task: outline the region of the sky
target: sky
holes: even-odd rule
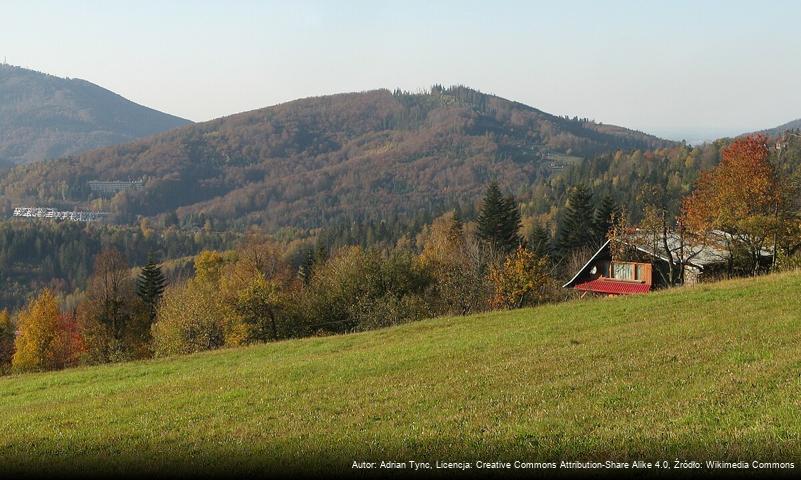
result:
[[[797,31],[801,2],[793,1],[579,1],[344,1],[148,0],[126,1],[0,0],[0,61],[60,76],[86,79],[141,104],[198,122],[304,97],[381,88],[418,91],[436,84],[461,84],[532,106],[553,114],[585,117],[675,139],[700,140],[767,128],[801,117],[801,35]]]

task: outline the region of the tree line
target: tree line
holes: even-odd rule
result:
[[[192,276],[169,284],[153,257],[134,277],[125,257],[117,249],[107,248],[96,257],[90,278],[75,307],[67,310],[54,291],[45,288],[14,315],[17,334],[13,342],[7,328],[2,359],[6,370],[22,371],[55,369],[80,364],[91,364],[184,353],[327,333],[341,333],[375,328],[438,315],[473,313],[495,308],[516,308],[552,300],[559,294],[548,269],[551,261],[528,248],[526,240],[520,233],[520,209],[512,196],[503,194],[494,182],[488,187],[476,221],[463,221],[455,210],[440,216],[413,237],[403,237],[391,247],[342,246],[330,249],[318,242],[295,243],[252,232],[232,250],[204,250],[194,257]],[[2,319],[11,324],[7,313]]]
[[[108,247],[95,260],[87,285],[71,309],[50,289],[45,289],[14,314],[0,313],[0,362],[5,370],[27,371],[177,354],[300,337],[372,329],[440,315],[464,315],[493,309],[517,308],[565,299],[571,295],[558,287],[560,281],[571,276],[606,239],[626,240],[627,235],[653,239],[652,255],[669,258],[668,286],[682,283],[683,261],[661,239],[669,232],[678,234],[688,252],[711,244],[730,250],[730,274],[757,274],[777,268],[795,268],[801,256],[801,230],[798,175],[786,175],[772,147],[763,135],[737,139],[721,149],[722,162],[700,176],[676,213],[671,207],[670,197],[657,183],[639,191],[640,211],[632,215],[608,193],[599,194],[583,184],[573,186],[557,225],[535,224],[526,229],[518,199],[493,182],[487,187],[475,217],[467,219],[457,208],[435,218],[415,234],[372,245],[328,245],[320,239],[282,239],[252,231],[232,249],[206,249],[193,257],[193,274],[168,282],[154,257],[133,276],[125,255]],[[774,252],[775,266],[761,263],[759,253]],[[713,233],[723,230],[731,235],[721,238]]]

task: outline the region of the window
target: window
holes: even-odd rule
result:
[[[635,280],[634,273],[634,265],[629,263],[613,263],[613,278],[617,279],[626,280]]]
[[[643,264],[637,264],[636,267],[636,277],[634,277],[638,280],[645,281],[646,279],[646,266]]]
[[[646,263],[624,262],[611,262],[610,268],[611,278],[621,280],[636,281],[650,283],[651,281],[651,265]]]

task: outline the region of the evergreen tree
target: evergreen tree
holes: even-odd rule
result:
[[[148,308],[151,322],[155,321],[156,313],[156,307],[164,292],[166,281],[160,267],[155,261],[152,255],[147,264],[142,269],[136,283],[136,293]]]
[[[507,253],[513,251],[520,243],[519,229],[521,225],[519,210],[513,197],[504,198],[497,183],[493,181],[488,187],[483,200],[478,218],[478,225],[477,234],[479,238],[499,250]]]
[[[558,250],[561,255],[567,255],[570,251],[584,247],[592,247],[595,243],[594,210],[592,206],[592,194],[586,186],[581,184],[574,187],[569,194],[566,208],[561,222],[558,240]]]
[[[534,227],[529,238],[529,248],[539,257],[550,257],[552,253],[551,236],[549,230],[538,224],[534,226]]]
[[[523,240],[519,233],[522,226],[521,219],[521,214],[514,196],[510,195],[505,199],[504,232],[504,249],[507,253],[511,253],[520,246]]]
[[[306,251],[303,259],[299,267],[298,272],[298,276],[304,285],[308,285],[311,281],[312,276],[315,263],[315,251],[313,248],[309,247]]]
[[[612,219],[613,215],[618,214],[620,210],[614,199],[609,195],[605,195],[602,200],[600,205],[596,208],[594,216],[593,223],[595,238],[595,246],[599,248],[606,240],[607,235],[612,225]]]

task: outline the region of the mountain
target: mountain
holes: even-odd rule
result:
[[[101,147],[124,143],[190,123],[189,121],[136,104],[110,91],[84,80],[61,78],[14,66],[0,64],[0,164],[16,164],[61,157]]]
[[[801,130],[801,119],[797,119],[774,128],[764,130],[760,133],[765,133],[771,136],[776,136],[788,131],[793,130]]]
[[[112,210],[120,221],[132,221],[137,215],[154,216],[176,213],[179,218],[198,217],[212,218],[216,225],[259,224],[276,229],[283,226],[314,227],[336,220],[374,218],[433,211],[480,195],[490,179],[496,179],[515,192],[548,179],[573,162],[618,150],[653,149],[677,144],[642,133],[583,119],[554,116],[525,105],[464,87],[434,87],[424,94],[382,90],[309,98],[187,126],[128,144],[101,149],[50,162],[18,167],[0,179],[0,193],[11,202],[64,207],[86,204],[92,197],[86,182],[97,179],[108,180],[146,178],[143,190],[121,193],[101,207]]]

